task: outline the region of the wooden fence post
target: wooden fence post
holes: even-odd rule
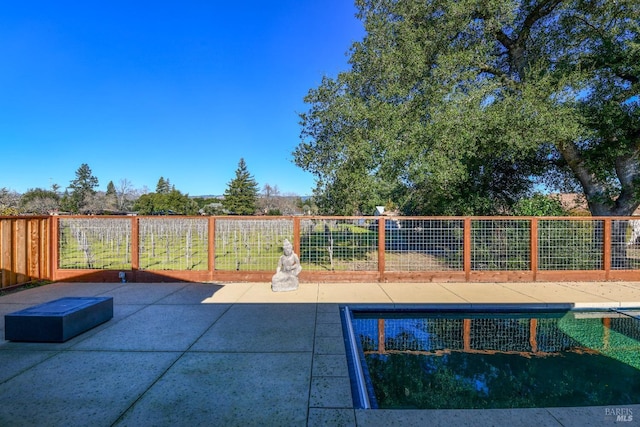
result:
[[[612,226],[612,221],[610,217],[604,219],[603,242],[603,266],[605,274],[605,280],[608,281],[610,277],[611,267],[611,246],[612,238],[611,240]]]
[[[50,230],[50,249],[51,259],[50,263],[51,265],[50,269],[51,273],[51,280],[55,281],[58,280],[59,256],[59,242],[60,238],[59,233],[59,226],[60,216],[54,216],[50,218],[52,219]]]
[[[212,216],[209,216],[208,229],[208,241],[209,239],[208,248],[208,266],[209,280],[212,281],[214,280],[215,263],[215,236],[216,218]]]
[[[137,281],[137,272],[139,269],[139,244],[140,240],[139,225],[139,217],[133,216],[131,219],[131,237],[130,241],[131,249],[131,257],[132,281]]]
[[[471,319],[466,318],[468,319],[463,319],[463,343],[464,351],[468,352],[469,351],[471,350]]]
[[[300,217],[293,217],[293,242],[292,242],[294,253],[298,254],[298,256],[300,256],[301,242],[300,227],[300,223],[301,221]]]
[[[381,217],[377,218],[378,225],[377,230],[378,228],[378,281],[382,283],[385,279],[385,264],[386,228],[385,219]]]
[[[534,353],[538,352],[537,331],[537,320],[536,318],[532,318],[531,320],[530,318],[530,325],[529,342],[531,347],[531,351]]]
[[[463,265],[465,276],[465,281],[468,282],[470,281],[471,264],[471,217],[464,217],[463,244]]]
[[[385,344],[386,339],[385,326],[385,321],[383,318],[379,318],[381,319],[378,319],[378,353],[383,355],[386,351]]]
[[[535,218],[531,218],[530,231],[530,266],[532,273],[533,282],[537,281],[538,263],[538,219],[534,217]]]
[[[58,240],[52,239],[51,230],[53,221],[51,217],[47,217],[41,224],[40,231],[42,238],[40,246],[42,259],[41,258],[42,277],[51,280],[53,273],[53,268],[51,264],[52,255],[52,245]]]

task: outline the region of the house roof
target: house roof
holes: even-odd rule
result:
[[[560,202],[565,209],[570,212],[574,212],[582,214],[590,215],[590,213],[586,198],[583,193],[554,193],[549,196],[558,198]],[[640,207],[634,211],[632,215],[640,215]]]

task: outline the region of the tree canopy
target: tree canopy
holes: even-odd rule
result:
[[[53,190],[48,190],[40,188],[33,189],[30,189],[22,195],[20,199],[21,213],[49,214],[59,208],[60,196]]]
[[[17,215],[19,212],[18,207],[20,199],[20,195],[16,192],[5,187],[1,187],[0,190],[0,215]]]
[[[148,193],[140,196],[134,203],[133,209],[142,215],[195,215],[198,211],[197,203],[190,199],[188,195],[183,194],[178,190],[174,189],[167,193]]]
[[[593,215],[630,215],[640,203],[640,105],[638,84],[640,77],[640,4],[634,0],[601,1],[589,0],[432,0],[413,2],[393,0],[357,0],[358,16],[365,24],[365,38],[351,47],[350,69],[333,78],[326,78],[304,98],[310,109],[301,115],[302,140],[294,153],[294,163],[317,176],[316,201],[324,214],[370,213],[374,206],[392,199],[403,212],[413,214],[489,214],[509,212],[516,202],[543,184],[549,190],[584,192]]]
[[[230,181],[224,195],[223,205],[231,214],[242,215],[252,215],[256,213],[257,209],[258,185],[253,176],[249,172],[245,160],[241,158],[235,173],[235,178]]]
[[[142,215],[168,215],[172,214],[183,215],[194,215],[198,213],[198,204],[187,195],[182,193],[173,186],[169,186],[169,181],[161,177],[158,182],[157,188],[157,192],[144,194],[137,199],[133,205],[133,209]]]

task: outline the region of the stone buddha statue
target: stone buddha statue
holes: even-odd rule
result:
[[[302,269],[298,256],[293,251],[292,245],[286,238],[283,243],[283,254],[279,260],[275,275],[272,278],[272,291],[276,292],[297,290],[299,285],[298,279],[298,275]]]

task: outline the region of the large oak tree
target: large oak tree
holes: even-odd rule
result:
[[[304,98],[310,109],[301,115],[302,141],[293,154],[296,164],[317,175],[316,201],[325,213],[369,213],[374,205],[394,200],[406,214],[487,214],[509,211],[515,202],[542,184],[551,190],[583,192],[594,215],[629,215],[640,205],[640,111],[639,91],[640,67],[640,4],[635,0],[456,0],[399,1],[395,0],[357,0],[358,17],[363,21],[367,35],[350,49],[350,69],[333,78],[326,78]]]

